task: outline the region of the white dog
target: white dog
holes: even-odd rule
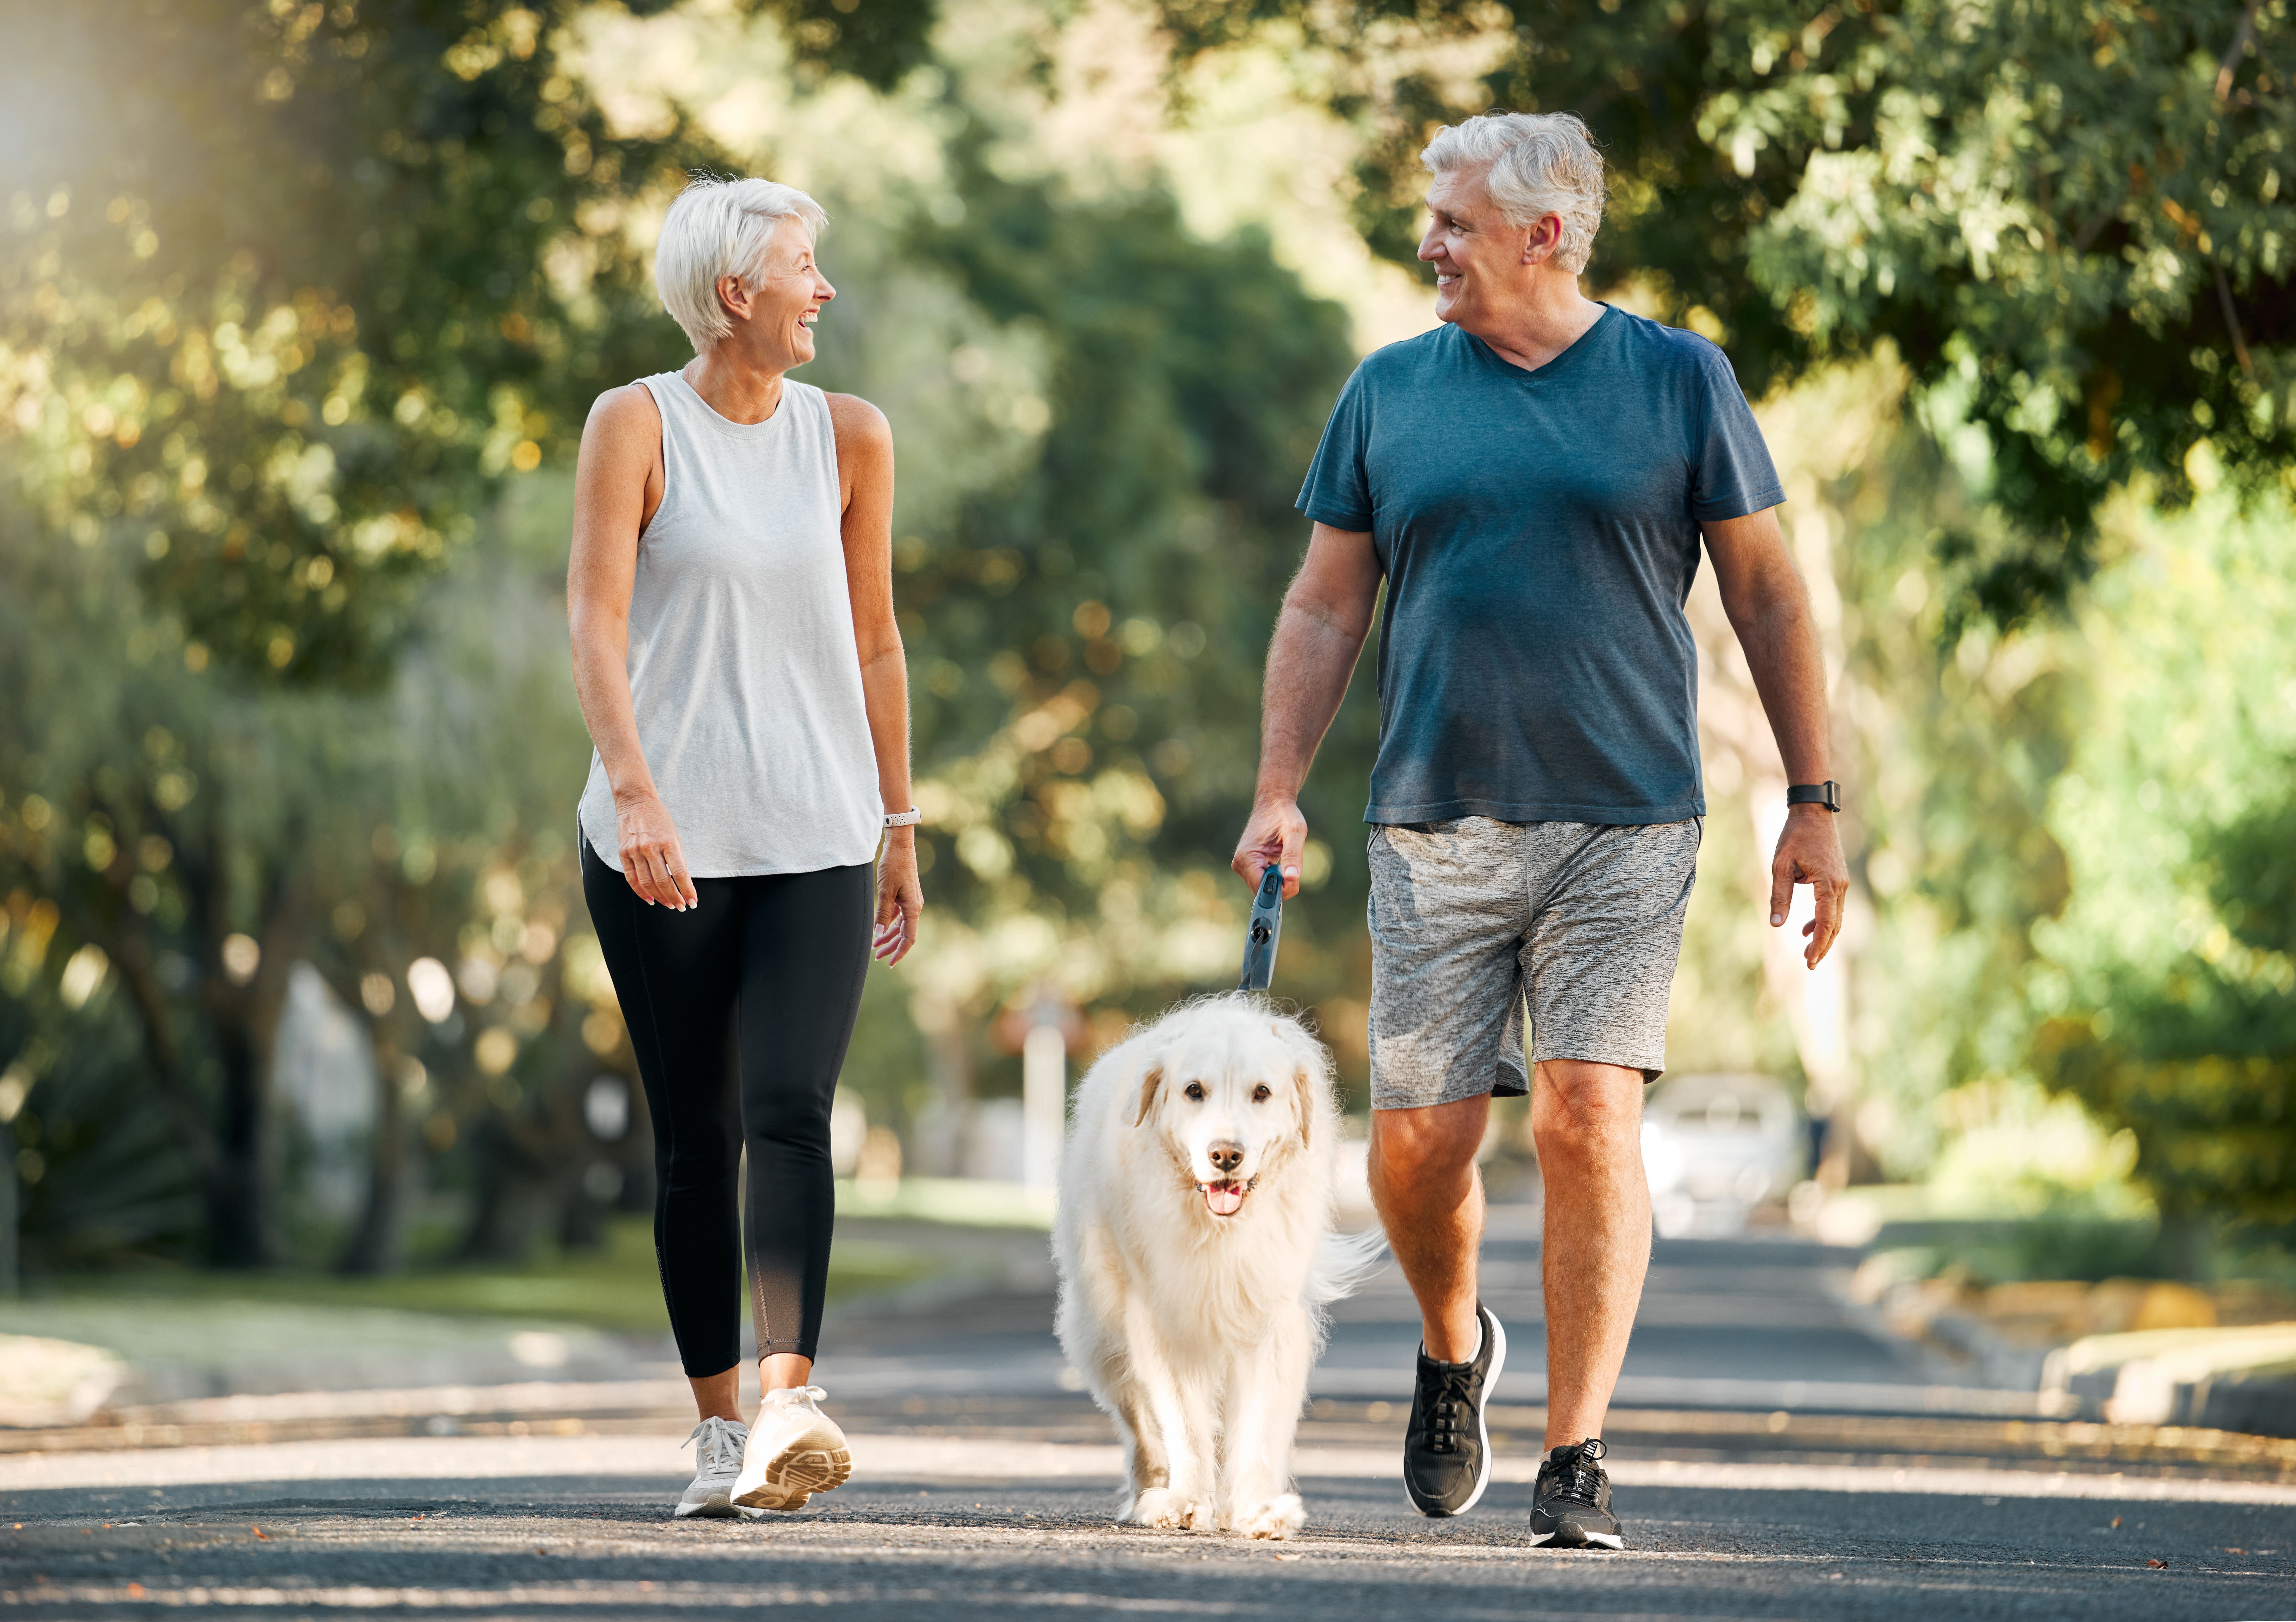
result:
[[[1082,1080],[1062,1173],[1054,1247],[1062,1281],[1056,1327],[1064,1352],[1123,1437],[1129,1472],[1123,1518],[1148,1525],[1285,1538],[1304,1524],[1303,1507],[1290,1481],[1290,1456],[1311,1366],[1326,1330],[1321,1305],[1347,1294],[1376,1261],[1378,1242],[1339,1240],[1331,1231],[1336,1119],[1327,1053],[1301,1025],[1259,998],[1235,994],[1187,1003],[1105,1053]]]

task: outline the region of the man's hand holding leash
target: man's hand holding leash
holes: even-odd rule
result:
[[[1268,795],[1257,800],[1231,862],[1232,869],[1256,890],[1268,867],[1280,861],[1283,876],[1283,894],[1287,900],[1298,894],[1307,825],[1294,797]]]

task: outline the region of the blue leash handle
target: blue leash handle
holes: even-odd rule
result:
[[[1271,863],[1264,873],[1252,909],[1238,990],[1243,992],[1267,991],[1272,981],[1282,924],[1283,873],[1280,863]]]

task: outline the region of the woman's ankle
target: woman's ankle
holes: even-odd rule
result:
[[[740,1368],[738,1363],[713,1376],[688,1377],[700,1420],[716,1418],[740,1423]]]
[[[802,1387],[811,1383],[813,1360],[790,1352],[761,1355],[758,1365],[761,1390],[766,1393]]]

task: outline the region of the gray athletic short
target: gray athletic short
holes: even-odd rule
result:
[[[1518,1096],[1529,1091],[1524,1038],[1526,1000],[1531,1033],[1529,1060],[1578,1059],[1643,1069],[1648,1082],[1663,1070],[1666,1015],[1702,831],[1702,819],[1659,825],[1603,825],[1554,821],[1516,824],[1474,817],[1429,825],[1374,827],[1369,841],[1373,987],[1369,1025],[1373,1107],[1382,1109],[1423,1107],[1489,1093]]]

